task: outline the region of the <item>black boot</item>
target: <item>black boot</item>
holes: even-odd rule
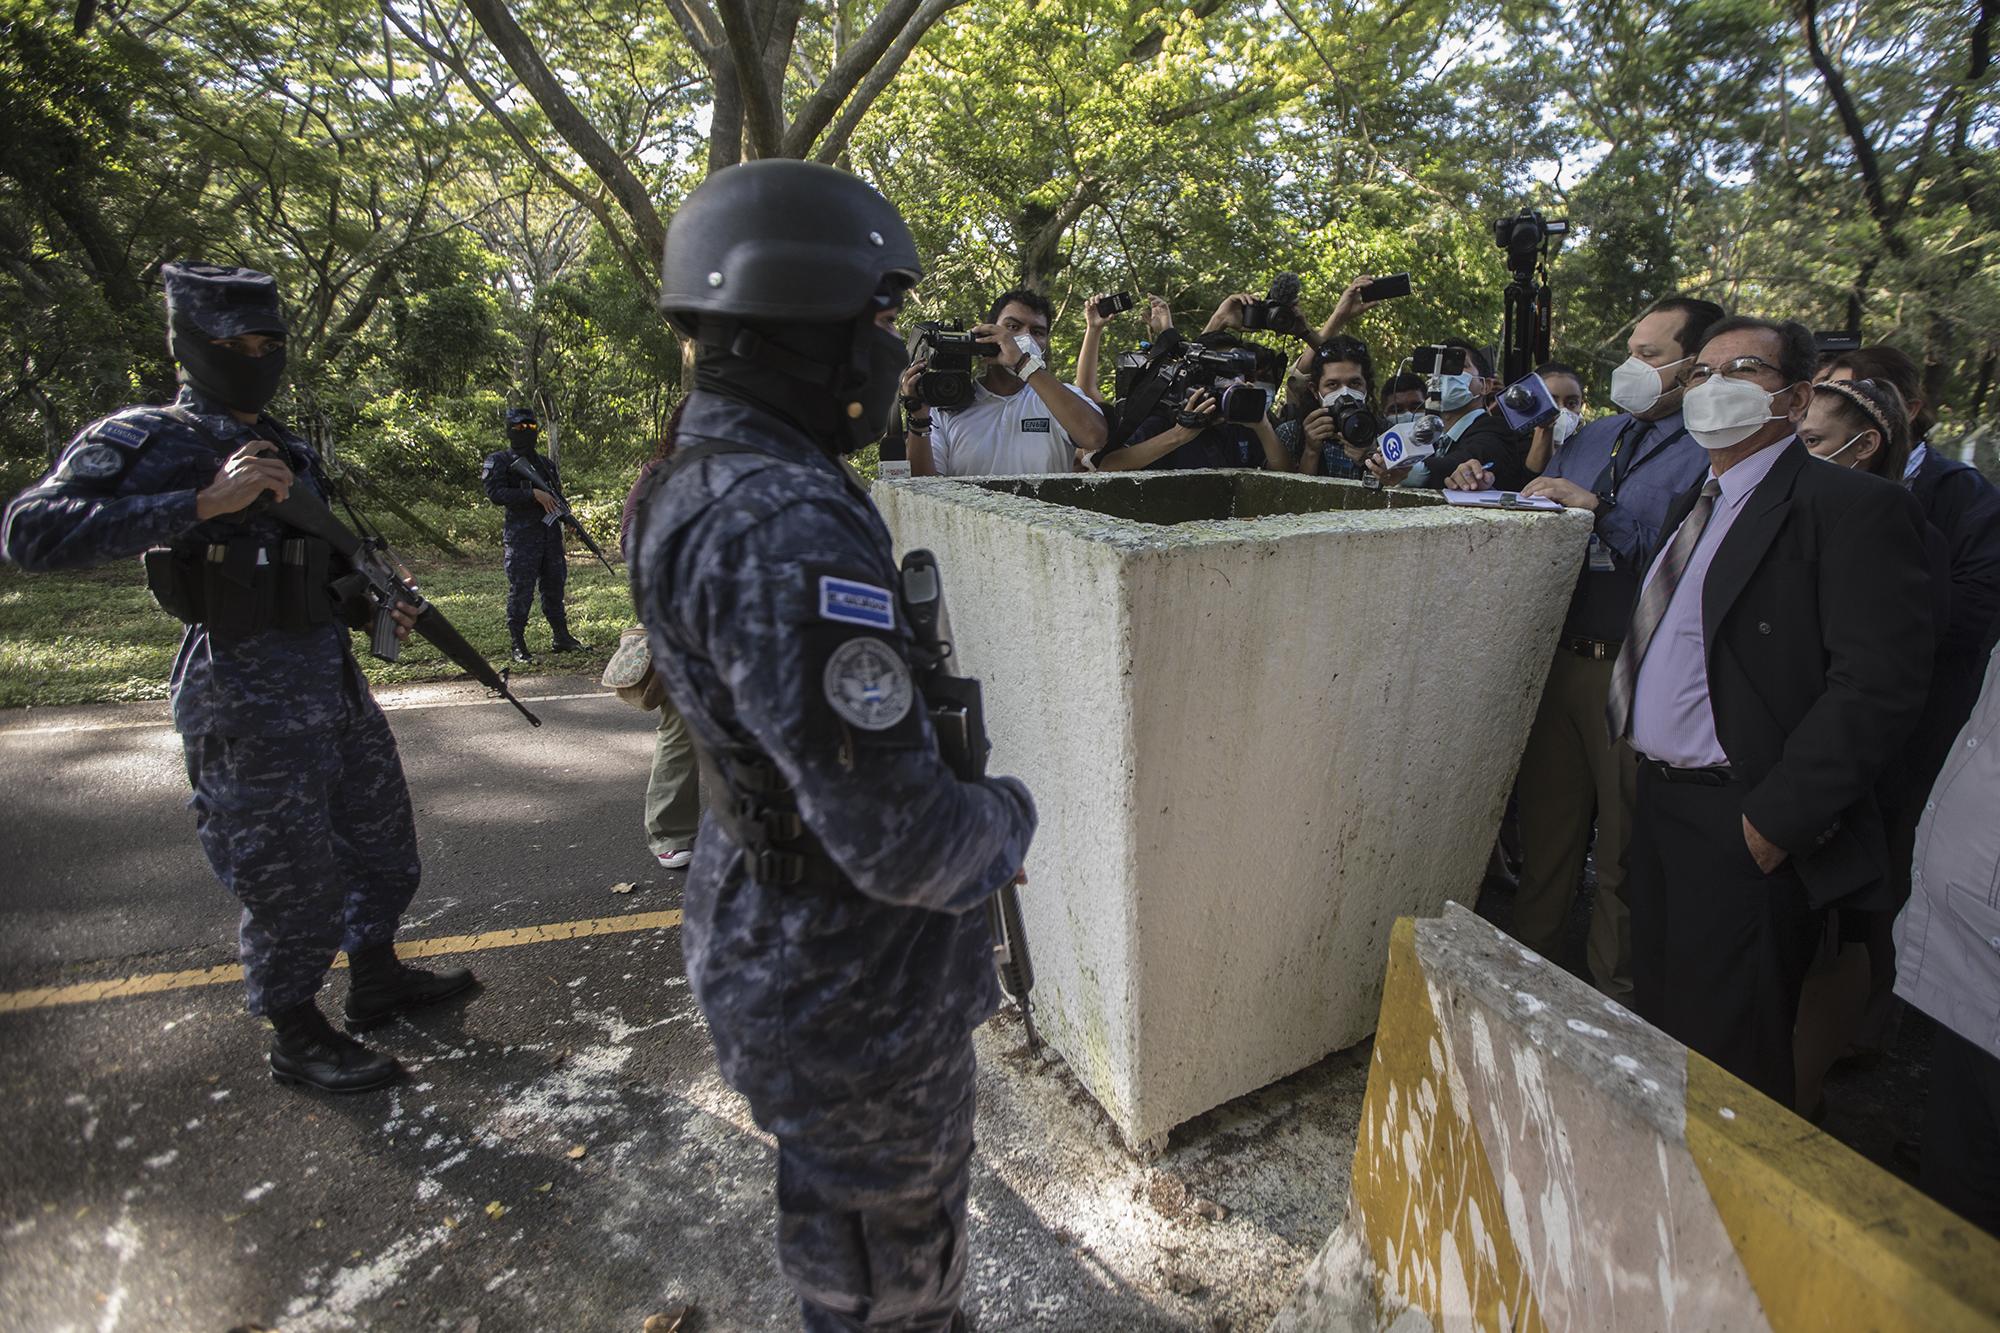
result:
[[[560,653],[586,650],[587,646],[571,634],[566,623],[552,627],[553,635],[552,651]]]
[[[313,1001],[309,1001],[269,1017],[275,1033],[268,1054],[273,1081],[292,1086],[310,1086],[329,1093],[356,1093],[379,1088],[399,1079],[405,1071],[393,1057],[373,1050],[334,1029]]]
[[[511,643],[511,657],[513,661],[521,663],[530,663],[534,661],[527,648],[523,632],[517,631],[512,634]]]
[[[350,954],[351,986],[343,1011],[350,1031],[360,1031],[384,1024],[406,1010],[432,1004],[468,990],[474,983],[474,976],[465,968],[451,968],[436,972],[410,967],[396,959],[393,944],[384,944]]]

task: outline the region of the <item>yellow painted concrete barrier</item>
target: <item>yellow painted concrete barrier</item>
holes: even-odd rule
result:
[[[1951,1331],[2000,1329],[2000,1244],[1466,911],[1453,905],[1442,918],[1396,923],[1346,1215],[1272,1333],[1330,1329],[1602,1330]]]

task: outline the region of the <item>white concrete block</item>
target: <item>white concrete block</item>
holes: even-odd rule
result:
[[[1447,507],[1428,494],[1368,491],[1356,483],[1254,473],[1208,472],[1086,477],[889,481],[874,491],[900,550],[929,547],[941,564],[962,669],[984,680],[995,771],[1025,778],[1042,815],[1023,898],[1041,1028],[1133,1145],[1362,1039],[1374,1025],[1391,922],[1476,893],[1591,526],[1585,514],[1518,514]]]

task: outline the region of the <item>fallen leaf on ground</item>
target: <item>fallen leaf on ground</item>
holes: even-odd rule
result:
[[[507,1210],[504,1204],[496,1200],[486,1205],[485,1212],[490,1218],[497,1219],[504,1215]]]
[[[582,1144],[578,1144],[571,1147],[566,1154],[569,1159],[574,1160],[583,1158],[587,1152],[586,1146]]]
[[[536,1187],[536,1192],[541,1193],[548,1193],[552,1188],[552,1182],[544,1182]]]
[[[628,894],[634,891],[634,884],[627,882],[622,882],[613,885],[610,891],[614,894]]]
[[[684,1305],[647,1317],[642,1327],[643,1333],[678,1333],[692,1308]]]

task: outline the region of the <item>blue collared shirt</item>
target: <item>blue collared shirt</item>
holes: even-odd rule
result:
[[[1625,412],[1585,424],[1555,452],[1543,476],[1566,480],[1595,493],[1615,493],[1616,505],[1598,510],[1594,536],[1614,564],[1610,571],[1593,570],[1586,557],[1565,627],[1565,633],[1609,642],[1621,639],[1637,597],[1640,577],[1660,541],[1660,529],[1674,500],[1698,482],[1708,469],[1708,457],[1686,432],[1679,411],[1655,421],[1643,422]]]

